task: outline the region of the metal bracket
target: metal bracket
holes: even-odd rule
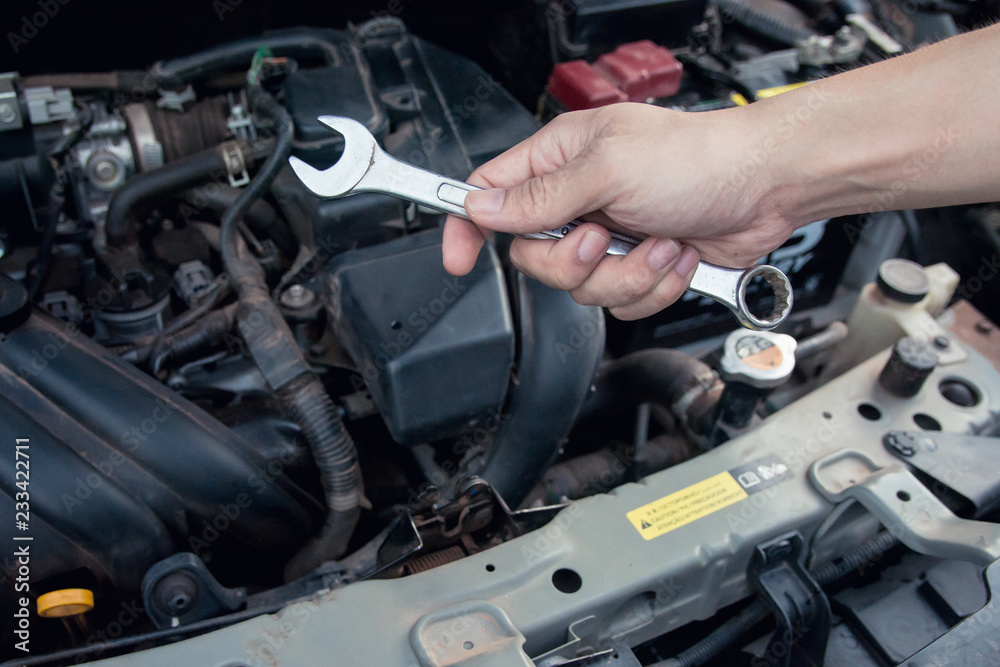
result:
[[[388,531],[384,541],[378,548],[374,572],[367,574],[365,578],[374,577],[392,566],[417,553],[423,548],[423,540],[411,514],[409,510],[402,510]]]
[[[21,129],[24,125],[24,120],[22,116],[17,91],[19,76],[13,72],[0,74],[0,131],[14,130]]]
[[[804,540],[798,532],[792,532],[757,546],[748,565],[748,577],[774,615],[777,625],[764,654],[768,663],[782,667],[794,665],[823,665],[830,628],[831,611],[829,603],[819,584],[805,568]]]
[[[534,664],[521,648],[525,640],[504,611],[494,604],[483,601],[470,601],[428,614],[419,619],[411,631],[410,642],[422,667],[442,667],[464,665],[502,664],[511,666],[534,667]]]
[[[643,667],[627,644],[620,643],[615,645],[610,649],[603,650],[588,656],[583,656],[566,661],[552,662],[537,662],[537,667]]]
[[[1000,497],[1000,463],[994,455],[1000,442],[999,438],[950,433],[914,431],[889,431],[882,440],[886,448],[900,459],[942,485],[968,499],[977,511],[988,507]]]
[[[877,464],[871,457],[857,450],[840,450],[817,461],[810,467],[809,478],[814,487],[828,500],[835,503],[854,498],[885,525],[889,532],[914,551],[928,555],[968,561],[985,566],[1000,558],[1000,525],[962,519],[956,516],[900,463],[894,461],[884,467]]]
[[[584,640],[594,635],[599,628],[598,620],[594,615],[589,615],[570,624],[567,630],[567,639],[565,643],[553,649],[533,658],[538,667],[552,667],[568,663],[572,664],[576,661],[565,656],[575,656]]]
[[[365,577],[374,577],[409,558],[417,555],[426,547],[436,549],[442,546],[440,531],[443,524],[447,522],[444,518],[454,501],[440,501],[441,496],[437,489],[429,488],[424,495],[409,507],[400,510],[382,545],[378,549],[375,571]],[[566,505],[545,506],[512,511],[501,496],[483,479],[471,476],[457,482],[456,492],[459,498],[476,502],[477,498],[488,501],[492,507],[487,517],[489,522],[504,529],[512,536],[518,536],[532,531],[550,522]],[[451,513],[461,518],[469,517],[465,512]],[[471,507],[466,503],[455,503],[456,507]]]

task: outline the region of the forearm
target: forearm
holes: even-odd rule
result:
[[[1000,200],[1000,24],[954,38],[895,59],[848,72],[742,109],[752,151],[759,162],[757,191],[763,203],[798,224],[843,214]]]

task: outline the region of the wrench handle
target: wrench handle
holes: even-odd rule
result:
[[[639,244],[641,240],[615,231],[611,231],[612,240],[606,254],[622,256],[627,254]],[[580,224],[578,221],[571,221],[560,227],[550,230],[534,233],[518,234],[518,236],[545,240],[560,239],[567,235]]]
[[[784,273],[775,267],[763,265],[745,269],[733,269],[700,262],[688,289],[718,301],[731,310],[744,327],[759,330],[769,330],[782,323],[791,310],[792,292],[790,283]],[[465,196],[479,187],[425,170],[397,159],[383,151],[376,144],[368,170],[351,191],[385,193],[426,206],[432,209],[468,218],[464,205]],[[775,303],[771,313],[761,316],[754,314],[746,304],[745,294],[749,281],[758,277],[765,279],[774,293]],[[639,239],[613,231],[608,255],[625,255],[640,243]],[[572,220],[558,228],[541,232],[520,235],[528,238],[562,239],[581,223]]]
[[[371,159],[371,165],[351,192],[373,192],[387,194],[420,204],[437,211],[468,217],[464,207],[464,197],[468,192],[479,188],[460,181],[430,172],[397,159],[386,153],[376,146]]]
[[[353,188],[353,192],[379,192],[403,198],[442,212],[469,218],[464,206],[465,196],[470,192],[481,188],[422,169],[396,159],[377,148],[372,158],[372,164],[359,183]],[[612,240],[606,255],[625,255],[642,241],[612,230]],[[526,238],[561,239],[581,223],[572,221],[558,228],[536,233],[518,235]]]

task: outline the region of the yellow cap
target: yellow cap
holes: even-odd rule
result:
[[[37,608],[39,616],[47,618],[55,618],[71,616],[89,611],[94,608],[94,596],[90,590],[79,588],[65,589],[53,591],[39,596],[37,600]]]

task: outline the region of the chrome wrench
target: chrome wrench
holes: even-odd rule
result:
[[[480,188],[470,184],[427,171],[396,159],[383,151],[373,136],[364,125],[350,118],[333,116],[320,116],[317,120],[344,136],[344,153],[335,164],[325,170],[318,170],[293,155],[289,159],[292,169],[307,188],[320,197],[335,198],[366,192],[387,194],[423,205],[432,209],[468,218],[463,204],[467,193]],[[745,328],[767,331],[781,324],[790,312],[793,298],[790,282],[783,272],[772,266],[760,265],[745,269],[725,268],[701,261],[688,289],[713,299],[729,308]],[[774,306],[769,314],[754,314],[746,304],[746,288],[754,278],[763,278],[774,293]],[[612,231],[612,239],[607,255],[624,255],[639,244],[641,240]],[[520,236],[543,239],[561,239],[580,223],[574,221],[555,229]]]

